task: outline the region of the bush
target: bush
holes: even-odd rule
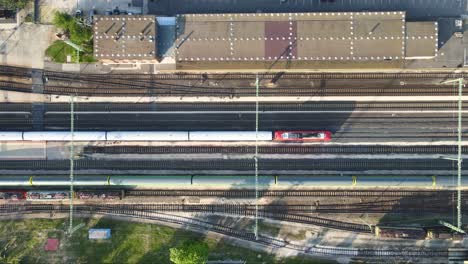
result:
[[[33,15],[31,14],[27,14],[24,20],[24,22],[28,23],[32,23],[33,21]]]
[[[78,45],[81,45],[86,43],[89,42],[92,37],[92,32],[90,28],[82,26],[74,21],[68,28],[70,39],[72,42]]]
[[[0,0],[0,6],[1,6],[6,9],[9,10],[23,9],[28,3],[31,0]]]
[[[74,18],[68,14],[63,12],[57,12],[54,14],[54,18],[53,21],[54,25],[66,31],[68,31],[71,26],[75,23]]]
[[[194,241],[190,240],[186,241],[179,246],[175,248],[170,248],[170,259],[173,263],[178,264],[203,264],[207,262],[209,252],[209,248],[207,244],[201,241]]]
[[[77,20],[77,19],[66,13],[60,12],[55,12],[53,22],[55,26],[64,30],[70,41],[75,44],[79,46],[83,49],[83,52],[80,52],[80,62],[95,62],[93,57],[92,32],[91,28],[81,24]],[[72,61],[76,63],[76,52],[69,52],[74,49],[62,41],[57,41],[48,48],[46,52],[46,55],[52,58],[53,61],[58,62],[65,62],[67,53],[68,54],[72,55]]]

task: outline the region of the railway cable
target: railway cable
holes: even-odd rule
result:
[[[259,153],[266,154],[357,154],[424,154],[428,153],[433,154],[453,154],[457,149],[457,145],[439,145],[435,146],[427,145],[421,146],[417,145],[413,146],[402,146],[350,145],[342,145],[338,146],[330,145],[326,146],[320,145],[299,145],[293,146],[276,145],[272,146],[259,146]],[[232,154],[246,154],[253,153],[255,146],[234,146],[230,147],[222,146],[85,146],[83,152],[91,154],[95,153],[110,154],[180,154],[186,154],[190,153],[203,154],[213,153]],[[463,146],[463,152],[468,153],[468,146]]]

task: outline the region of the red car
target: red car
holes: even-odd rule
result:
[[[331,139],[331,132],[329,131],[275,131],[274,134],[274,140],[277,141],[294,141],[298,142],[309,141],[330,141]]]

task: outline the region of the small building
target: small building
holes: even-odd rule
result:
[[[391,61],[401,61],[407,59],[433,58],[437,52],[437,22],[405,22],[405,12],[345,12],[311,13],[267,13],[245,14],[199,14],[179,15],[177,21],[176,58],[178,63],[194,62],[207,63],[214,62],[245,63],[287,61],[294,63],[303,62],[311,62],[315,63],[334,62],[339,63],[346,62],[363,63]]]
[[[44,250],[47,251],[57,251],[59,246],[59,240],[54,238],[49,238],[46,243],[44,247]]]
[[[97,15],[93,26],[94,36],[94,57],[98,60],[104,63],[114,64],[157,63],[157,21],[155,16],[149,15]]]
[[[106,239],[110,239],[111,237],[111,229],[89,229],[88,234],[88,238],[92,240]]]

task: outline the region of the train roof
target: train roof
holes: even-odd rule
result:
[[[257,137],[259,141],[268,141],[272,140],[273,136],[271,131],[258,131],[258,135],[255,131],[215,131],[211,132],[201,131],[196,131],[192,132],[189,132],[190,141],[255,141]]]
[[[118,141],[122,140],[127,141],[188,141],[188,132],[159,132],[143,131],[139,132],[127,131],[121,131],[119,132],[107,132],[107,140],[112,141]]]
[[[23,139],[22,132],[0,132],[0,141],[22,141]]]

